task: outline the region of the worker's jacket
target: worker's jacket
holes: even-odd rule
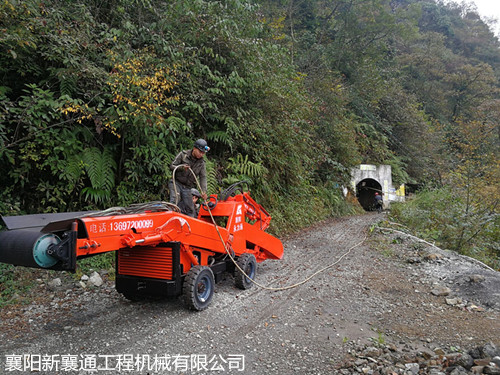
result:
[[[203,192],[207,192],[207,185],[206,170],[204,158],[197,159],[192,156],[192,150],[184,150],[179,153],[174,160],[170,166],[170,169],[173,171],[179,165],[185,164],[189,166],[199,180],[200,185]],[[182,167],[178,167],[175,173],[175,181],[183,185],[188,188],[198,188],[195,178],[190,170],[186,170]]]

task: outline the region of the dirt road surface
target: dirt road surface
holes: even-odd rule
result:
[[[129,302],[116,292],[110,280],[100,287],[82,288],[68,277],[55,289],[48,288],[46,280],[40,280],[38,297],[31,305],[7,307],[0,312],[0,374],[26,374],[33,370],[38,374],[205,374],[220,373],[263,374],[335,374],[354,343],[387,344],[415,349],[453,346],[466,349],[489,341],[500,347],[500,296],[493,291],[483,289],[490,281],[495,289],[498,276],[477,264],[463,259],[456,261],[447,255],[427,258],[423,254],[435,252],[405,239],[369,231],[370,227],[381,219],[383,215],[368,214],[359,216],[328,220],[283,240],[286,254],[282,261],[267,261],[258,265],[257,278],[261,284],[281,287],[299,282],[323,267],[339,262],[301,286],[281,292],[270,292],[257,287],[244,291],[235,288],[231,274],[217,285],[212,305],[205,312],[186,311],[181,299]],[[446,303],[446,297],[433,295],[430,291],[439,284],[446,284],[459,299],[457,304]],[[468,274],[483,275],[477,284],[483,290],[482,299],[475,301]]]

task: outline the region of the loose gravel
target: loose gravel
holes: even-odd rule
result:
[[[384,215],[368,214],[359,216],[328,220],[284,239],[285,257],[280,261],[266,261],[258,265],[257,276],[259,283],[276,287],[291,285],[336,261],[355,245],[366,239],[362,244],[352,249],[340,262],[299,287],[279,292],[271,292],[256,287],[243,291],[235,288],[233,277],[228,274],[217,286],[212,305],[203,312],[187,311],[180,298],[130,302],[118,294],[106,274],[102,274],[103,284],[98,287],[83,287],[68,277],[61,276],[61,285],[48,285],[51,280],[39,280],[37,297],[30,305],[6,307],[0,311],[0,373],[24,374],[35,368],[37,374],[211,374],[215,373],[272,374],[319,374],[358,373],[345,364],[358,359],[353,353],[372,347],[410,352],[444,350],[465,351],[488,342],[500,347],[500,319],[499,273],[485,269],[478,264],[448,252],[440,252],[403,237],[369,231]],[[449,288],[449,295],[435,295],[430,292],[440,285]]]

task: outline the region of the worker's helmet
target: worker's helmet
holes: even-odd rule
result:
[[[207,144],[207,142],[203,139],[199,139],[194,143],[194,147],[205,153],[206,151],[207,153],[210,149],[210,148]]]
[[[196,188],[192,188],[191,190],[191,194],[194,196],[199,197],[197,198],[201,198],[201,194],[200,193]]]

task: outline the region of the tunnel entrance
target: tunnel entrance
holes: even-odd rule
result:
[[[368,178],[359,182],[356,186],[356,196],[358,200],[361,205],[366,211],[370,211],[375,210],[374,199],[375,201],[375,193],[377,192],[382,195],[382,187],[380,183],[373,179]]]

